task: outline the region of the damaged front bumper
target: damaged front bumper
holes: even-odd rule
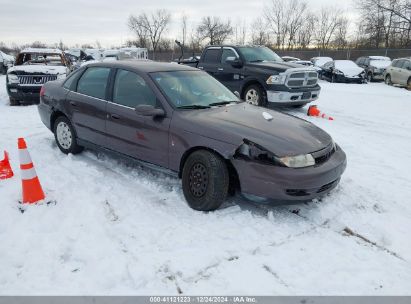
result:
[[[283,204],[299,201],[307,201],[324,195],[337,186],[341,176],[345,170],[347,162],[345,153],[339,147],[330,157],[328,160],[323,163],[309,167],[303,168],[292,168],[268,165],[242,159],[233,159],[232,163],[238,173],[240,182],[241,192],[246,198],[257,202]]]

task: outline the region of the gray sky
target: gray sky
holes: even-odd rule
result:
[[[0,0],[0,40],[10,44],[14,42],[18,44],[30,43],[37,40],[48,43],[55,43],[61,40],[66,44],[71,45],[86,43],[93,43],[98,39],[104,48],[113,45],[119,45],[126,40],[133,37],[126,25],[126,20],[130,14],[138,14],[143,11],[147,12],[162,8],[171,11],[173,21],[167,36],[174,39],[179,38],[179,23],[183,12],[189,16],[189,23],[188,28],[198,23],[202,16],[210,15],[225,18],[230,17],[233,23],[245,21],[248,25],[256,17],[261,16],[265,5],[269,4],[270,0],[193,0],[189,1],[177,0],[65,0]],[[317,10],[324,6],[336,5],[346,11],[354,18],[351,0],[309,0],[309,7],[313,10]]]

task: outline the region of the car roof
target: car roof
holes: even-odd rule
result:
[[[150,73],[155,72],[178,71],[200,71],[197,69],[186,65],[182,65],[175,63],[158,62],[147,60],[122,60],[118,61],[93,63],[86,66],[90,67],[94,66],[99,67],[121,68],[128,69],[132,69],[139,72]]]

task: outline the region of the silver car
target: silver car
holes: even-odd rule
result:
[[[394,60],[390,66],[386,68],[385,77],[385,83],[389,85],[393,85],[393,84],[406,87],[411,90],[411,57],[407,58],[402,58]]]

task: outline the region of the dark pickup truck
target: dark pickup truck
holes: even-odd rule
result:
[[[215,46],[207,46],[203,51],[199,60],[187,60],[179,61],[180,64],[186,64],[197,68],[207,72],[222,83],[233,92],[238,92],[241,98],[251,104],[269,107],[281,106],[300,107],[317,99],[321,89],[318,83],[318,73],[312,68],[293,63],[286,62],[274,52],[267,47],[259,46],[241,46],[227,45]]]

